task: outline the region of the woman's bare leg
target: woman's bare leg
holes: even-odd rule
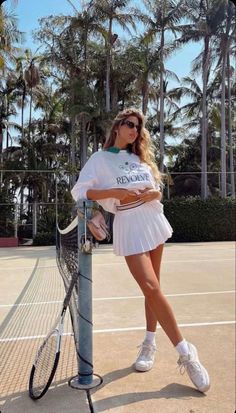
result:
[[[152,310],[156,318],[169,338],[175,347],[180,341],[184,340],[182,336],[177,324],[172,310],[168,302],[162,292],[160,288],[160,284],[156,276],[149,251],[144,253],[127,256],[125,258],[130,271],[135,279],[139,285],[145,297],[147,304]]]
[[[153,268],[157,278],[160,286],[160,272],[161,262],[164,245],[165,244],[161,244],[155,249],[151,251],[150,250],[150,255],[152,263]],[[146,298],[145,299],[145,304],[146,324],[146,330],[149,331],[154,332],[156,331],[157,323],[157,319],[154,312],[153,311],[150,307]]]

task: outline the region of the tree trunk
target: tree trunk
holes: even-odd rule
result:
[[[221,196],[222,198],[226,198],[227,194],[226,185],[226,140],[225,117],[225,91],[226,69],[226,61],[228,42],[226,41],[225,49],[223,54],[222,67],[222,73],[221,94]]]
[[[2,158],[3,146],[3,130],[2,121],[0,118],[0,155]]]
[[[80,149],[81,155],[80,160],[81,168],[84,166],[87,160],[87,136],[86,123],[86,119],[84,115],[83,115],[81,123],[81,140]],[[88,35],[87,31],[86,31],[84,39],[84,103],[83,101],[84,110],[87,110],[87,100],[88,102],[87,93],[87,47]]]
[[[0,118],[0,170],[1,168],[0,175],[0,191],[2,187],[3,175],[2,169],[3,167],[3,132],[2,121]]]
[[[70,178],[70,183],[71,187],[73,187],[76,181],[76,156],[75,158],[76,150],[76,117],[74,113],[72,112],[71,118],[70,120],[71,124],[70,133],[70,158],[72,169],[72,174]],[[75,103],[75,95],[74,78],[74,74],[72,71],[71,76],[71,95],[70,93],[71,99],[71,104],[72,110],[73,110]]]
[[[148,106],[149,90],[148,83],[148,79],[146,79],[144,86],[143,84],[142,93],[142,111],[144,115],[146,115]]]
[[[84,37],[84,103],[86,107],[87,105],[87,52],[88,34],[86,30]]]
[[[107,57],[106,80],[106,112],[110,112],[111,107],[110,102],[110,80],[111,62],[111,44],[112,26],[112,18],[110,18],[109,23],[108,39],[107,39],[106,43],[107,53]]]
[[[23,183],[24,175],[22,178],[22,185],[20,191],[20,219],[21,219],[23,215],[24,205],[24,188]]]
[[[28,128],[29,138],[30,139],[31,128],[32,118],[32,93],[33,95],[32,86],[30,89],[30,105],[29,110],[30,108],[29,113],[29,124]]]
[[[202,129],[201,152],[201,198],[206,199],[208,195],[207,190],[207,128],[208,124],[207,113],[207,86],[209,66],[209,36],[206,36],[204,40],[204,44],[203,67],[203,85],[202,108]]]
[[[76,161],[75,156],[76,150],[76,146],[75,125],[75,115],[72,115],[71,118],[71,128],[70,139],[71,149],[70,153],[71,157],[72,172],[71,181],[70,183],[72,187],[75,185],[76,179],[76,172],[75,174],[76,166]]]
[[[115,84],[113,83],[111,90],[111,107],[112,111],[116,112],[118,109],[118,93],[117,86],[116,82]]]
[[[227,74],[228,94],[228,134],[229,150],[230,172],[231,192],[233,197],[235,197],[235,188],[234,169],[234,157],[233,148],[232,127],[232,122],[231,101],[231,85],[230,76],[231,78],[230,69],[230,58],[229,51],[228,49],[227,56]]]
[[[80,164],[81,170],[85,164],[87,160],[87,138],[86,123],[86,119],[84,115],[83,116],[81,122],[81,137],[82,139],[80,149],[81,149],[80,158]]]
[[[160,58],[160,171],[163,172],[164,168],[164,138],[165,140],[164,133],[164,87],[163,83],[164,67],[163,57],[164,37],[164,29],[162,29],[161,34]]]
[[[37,234],[37,201],[35,201],[33,202],[32,219],[33,235],[33,239]]]
[[[8,149],[9,145],[9,128],[8,123],[7,121],[6,130],[6,149]],[[7,102],[7,104],[6,107],[7,105],[7,109],[6,112],[8,116],[9,110],[9,101],[7,97],[6,96]]]
[[[23,141],[24,138],[24,105],[25,103],[26,89],[24,84],[22,97],[21,104],[21,128],[22,126],[21,137]]]
[[[94,124],[93,131],[93,153],[97,151],[98,151],[98,141],[96,133],[96,127]]]

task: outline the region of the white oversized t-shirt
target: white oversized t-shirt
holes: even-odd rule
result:
[[[109,189],[113,188],[136,189],[154,188],[159,189],[159,187],[156,183],[149,165],[140,161],[138,156],[125,150],[121,150],[117,153],[101,150],[92,155],[82,169],[76,183],[71,192],[73,197],[76,201],[79,199],[87,199],[87,191],[90,189]],[[109,198],[96,201],[106,210],[114,214],[116,213],[116,206],[120,204],[120,200],[113,198]]]

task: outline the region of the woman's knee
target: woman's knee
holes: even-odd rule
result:
[[[146,280],[143,282],[142,289],[144,294],[147,299],[155,298],[156,297],[161,294],[161,291],[159,283],[154,280]]]
[[[145,297],[149,297],[156,296],[160,293],[160,284],[153,267],[152,262],[150,258],[150,254],[142,254],[142,256],[136,257],[125,257],[130,271],[135,279],[139,285]]]

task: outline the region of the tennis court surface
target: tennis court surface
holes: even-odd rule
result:
[[[169,340],[159,327],[157,331],[157,341],[158,349],[155,366],[151,371],[144,373],[136,372],[132,366],[145,332],[144,300],[138,287],[127,269],[124,259],[113,255],[111,246],[102,246],[93,252],[93,311],[94,333],[94,372],[103,377],[103,385],[96,389],[90,391],[91,401],[90,405],[86,392],[71,389],[67,383],[69,378],[77,373],[77,365],[69,316],[67,315],[62,347],[62,354],[57,372],[51,388],[41,400],[34,402],[28,396],[27,388],[30,370],[38,347],[49,330],[60,310],[65,293],[62,280],[56,265],[55,247],[25,247],[0,249],[0,390],[0,413],[87,413],[92,412],[135,413],[234,413],[235,407],[235,242],[212,242],[210,243],[167,243],[164,250],[161,271],[161,280],[162,288],[173,308],[178,322],[185,338],[197,346],[201,360],[208,370],[211,378],[211,388],[206,396],[194,389],[186,373],[181,375],[177,366],[178,355]]]

